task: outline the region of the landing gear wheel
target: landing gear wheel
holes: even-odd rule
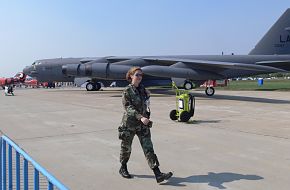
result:
[[[190,119],[191,115],[189,112],[185,111],[183,111],[182,113],[181,111],[180,118],[181,123],[182,122],[186,122]]]
[[[89,91],[93,91],[95,87],[93,83],[89,82],[86,84],[86,90]]]
[[[213,96],[215,92],[215,89],[212,87],[207,87],[205,91],[206,95],[209,96]]]
[[[93,90],[98,91],[101,89],[101,85],[98,81],[96,84],[95,82],[95,89]]]
[[[176,113],[177,115],[177,111],[176,110],[172,110],[170,113],[170,119],[173,120],[177,120],[178,119]]]
[[[188,81],[185,81],[183,87],[185,88],[183,89],[189,90],[193,89],[193,85],[192,82]]]

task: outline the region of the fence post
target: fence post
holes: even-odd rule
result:
[[[39,172],[35,167],[34,172],[34,190],[39,190]]]
[[[7,189],[6,180],[7,180],[6,175],[6,142],[4,139],[2,142],[2,147],[3,145],[2,150],[2,157],[3,155],[2,162],[2,178],[3,190],[6,190]]]
[[[24,157],[24,159],[23,162],[24,160],[23,167],[23,174],[24,182],[23,180],[24,186],[24,190],[28,190],[28,162]]]
[[[48,183],[48,190],[53,190],[53,185],[49,180]]]
[[[1,153],[0,158],[0,190],[2,190],[2,137],[0,137],[0,155]]]
[[[20,156],[19,152],[16,151],[16,190],[20,190]]]
[[[8,148],[8,189],[10,189],[8,190],[13,189],[13,178],[12,163],[12,147],[9,143]]]

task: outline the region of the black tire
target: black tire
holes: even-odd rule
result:
[[[193,95],[191,93],[190,95],[190,99],[191,103],[190,112],[191,117],[195,116],[194,115],[195,107],[195,99]]]
[[[215,93],[215,89],[212,87],[207,87],[205,90],[206,95],[209,96],[213,96]]]
[[[193,85],[192,82],[188,81],[185,81],[183,87],[185,88],[183,89],[189,90],[193,89]]]
[[[182,122],[186,122],[190,119],[191,115],[189,112],[185,111],[183,111],[180,115],[180,121]]]
[[[177,120],[178,119],[176,113],[177,115],[177,111],[176,110],[172,110],[170,113],[170,119],[173,120]]]
[[[94,89],[95,91],[99,91],[101,88],[101,84],[98,82],[94,84],[95,88]]]
[[[86,90],[89,91],[93,91],[95,89],[95,85],[93,83],[89,82],[86,84]]]
[[[194,115],[194,110],[191,110],[190,112],[190,116],[193,117]]]

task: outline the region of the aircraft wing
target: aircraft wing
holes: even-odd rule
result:
[[[243,71],[247,71],[247,73],[266,73],[281,72],[285,72],[285,70],[273,67],[261,65],[229,62],[211,61],[205,60],[183,59],[168,57],[143,57],[143,60],[151,64],[142,67],[143,73],[153,76],[167,77],[182,78],[186,78],[194,80],[200,80],[217,79],[221,79],[226,77],[224,74],[225,71],[229,72],[234,71],[239,72]]]
[[[290,60],[275,60],[273,61],[264,61],[256,62],[256,64],[266,66],[274,67],[282,69],[287,70],[289,71],[290,65]]]
[[[108,57],[105,59],[112,63],[120,62],[130,60],[137,58],[135,57],[131,57],[133,56],[128,57],[124,56],[112,56]]]
[[[146,61],[158,63],[165,63],[165,65],[170,64],[182,63],[189,67],[189,68],[193,68],[207,71],[214,72],[229,69],[234,69],[251,71],[268,72],[286,72],[286,70],[281,69],[269,66],[262,65],[258,64],[251,64],[239,63],[227,62],[213,61],[201,60],[185,59],[173,58],[167,57],[169,58],[159,57],[161,58],[155,57],[145,57],[144,60]]]
[[[79,61],[84,64],[85,63],[91,62],[96,60],[96,58],[84,58]]]

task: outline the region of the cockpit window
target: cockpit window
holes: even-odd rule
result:
[[[33,63],[32,66],[41,64],[41,62],[39,61],[37,61]]]

